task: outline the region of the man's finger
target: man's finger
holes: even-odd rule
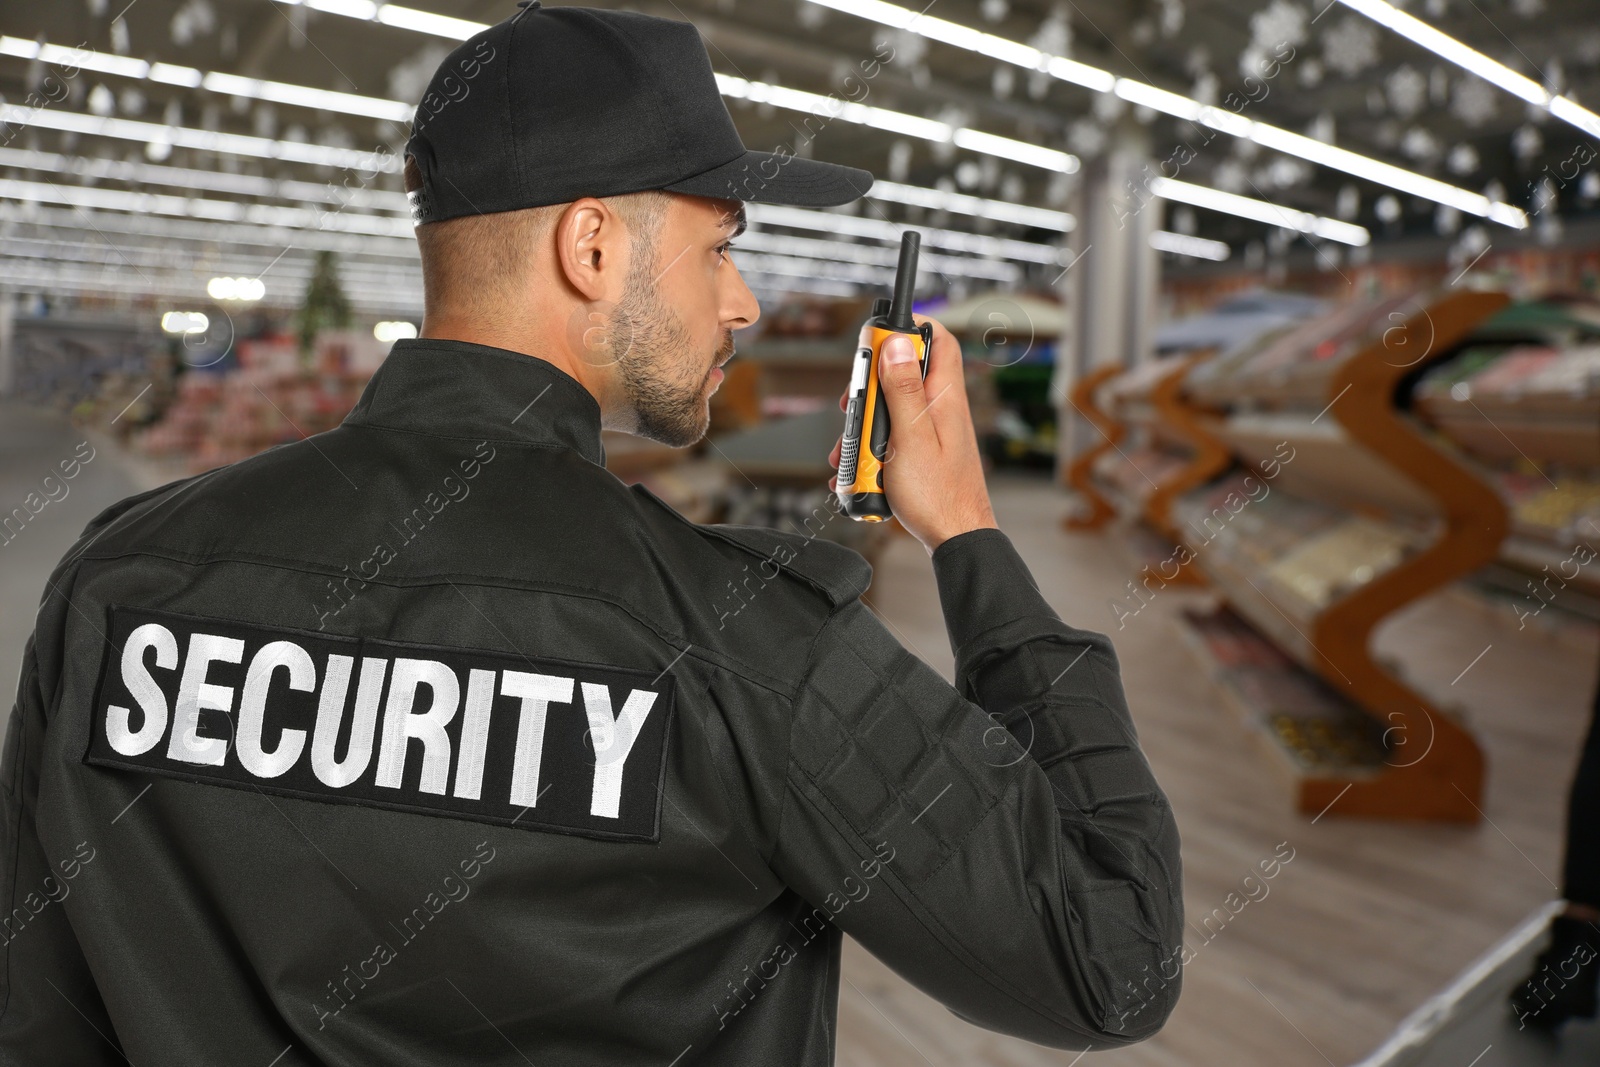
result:
[[[941,323],[924,317],[920,322],[931,322],[933,339],[924,386],[931,408],[926,418],[935,422],[941,440],[949,440],[949,434],[971,432],[966,429],[971,423],[960,344]]]

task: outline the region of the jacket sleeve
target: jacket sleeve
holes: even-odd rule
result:
[[[62,671],[67,616],[79,610],[70,601],[79,556],[119,517],[141,504],[182,490],[212,472],[206,472],[124,498],[97,514],[60,561],[46,583],[33,634],[26,643],[16,700],[7,725],[0,760],[0,916],[0,1067],[47,1064],[126,1064],[103,999],[69,921],[66,902],[72,894],[107,892],[91,866],[98,850],[115,839],[116,826],[102,827],[103,838],[70,843],[53,851],[42,842],[39,827],[44,740],[58,699],[56,687]]]
[[[67,901],[72,894],[103,892],[90,865],[107,840],[87,840],[52,850],[40,838],[39,823],[45,740],[58,694],[67,616],[77,610],[70,601],[77,557],[118,513],[152,494],[146,493],[120,502],[93,519],[50,576],[24,651],[15,703],[11,709],[0,759],[0,923],[0,1067],[44,1064],[112,1065],[125,1063],[105,1004],[67,916]]]
[[[948,540],[932,554],[943,612],[956,662],[956,687],[903,647],[858,599],[838,607],[813,644],[806,679],[795,697],[785,798],[771,859],[773,867],[810,906],[815,923],[831,921],[904,977],[969,1022],[1053,1048],[1102,1050],[1143,1040],[1161,1028],[1180,994],[1183,920],[1178,832],[1170,808],[1139,747],[1109,638],[1062,623],[1004,532],[984,528]]]
[[[88,842],[59,856],[48,855],[36,829],[45,704],[33,636],[26,645],[17,699],[8,724],[0,776],[0,894],[7,912],[0,920],[0,1064],[6,1067],[47,1063],[110,1064],[123,1062],[103,1003],[62,904],[89,879],[80,878],[86,860],[92,862],[95,846]]]

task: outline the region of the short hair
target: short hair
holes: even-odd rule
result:
[[[425,297],[430,309],[448,306],[478,311],[491,317],[525,283],[535,249],[545,240],[570,202],[484,214],[467,215],[418,225],[415,231],[421,257]],[[672,195],[657,189],[599,198],[621,218],[629,230],[631,255],[653,261],[657,237]],[[406,155],[402,178],[407,194],[422,189],[422,176],[413,156]]]

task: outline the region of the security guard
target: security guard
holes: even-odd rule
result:
[[[422,337],[398,343],[340,428],[117,503],[93,522],[48,579],[6,740],[3,776],[4,980],[0,1059],[4,1064],[323,1065],[828,1065],[833,1059],[843,932],[966,1021],[1058,1049],[1108,1049],[1155,1034],[1178,998],[1182,924],[1178,831],[1136,740],[1109,640],[1062,622],[991,515],[954,340],[938,328],[926,383],[908,363],[884,369],[896,437],[885,486],[903,523],[930,552],[957,670],[956,688],[901,646],[861,601],[870,566],[820,532],[847,519],[827,508],[798,530],[695,524],[603,467],[602,426],[682,445],[699,437],[732,335],[759,314],[726,249],[747,200],[817,206],[849,202],[871,184],[865,172],[742,147],[693,26],[638,14],[529,4],[450,54],[420,107],[407,157],[428,295]]]

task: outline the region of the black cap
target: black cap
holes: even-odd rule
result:
[[[790,153],[746,150],[723,101],[700,32],[690,23],[625,11],[567,6],[544,9],[537,0],[525,0],[513,16],[468,38],[441,63],[416,111],[406,151],[419,167],[423,187],[409,195],[416,224],[473,214],[492,213],[647,190],[664,190],[715,198],[818,207],[848,203],[867,193],[874,178],[865,170],[800,158]]]

